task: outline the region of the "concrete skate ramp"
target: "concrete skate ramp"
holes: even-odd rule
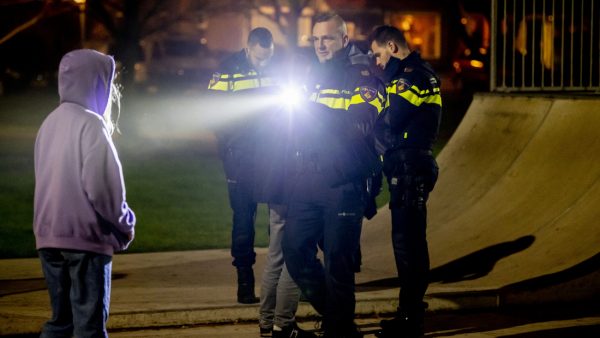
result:
[[[438,287],[489,289],[504,288],[571,270],[578,265],[587,268],[571,278],[593,275],[597,276],[600,247],[600,97],[574,99],[513,96],[487,94],[476,96],[461,124],[438,158],[440,177],[428,203],[429,213],[428,234],[432,272],[430,292]],[[396,274],[390,239],[391,228],[389,211],[386,206],[372,221],[365,223],[362,237],[364,278],[358,275],[358,283],[374,283],[391,280]],[[596,276],[591,282],[597,296],[599,281]]]

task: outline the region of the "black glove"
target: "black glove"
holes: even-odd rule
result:
[[[378,196],[381,192],[383,179],[383,174],[380,170],[371,178],[371,182],[370,195],[374,198]]]
[[[368,219],[369,220],[373,218],[377,213],[377,209],[376,200],[374,197],[367,198],[367,202],[364,213],[364,217]]]
[[[365,210],[364,215],[368,220],[372,219],[377,213],[377,209],[376,198],[381,191],[383,175],[381,171],[379,171],[373,176],[368,179],[367,184],[367,198]]]

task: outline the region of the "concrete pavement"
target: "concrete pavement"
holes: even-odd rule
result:
[[[113,264],[114,273],[111,316],[109,322],[111,337],[238,337],[243,338],[258,337],[258,306],[235,304],[235,275],[227,249],[199,251],[116,255]],[[572,337],[596,337],[600,329],[600,308],[587,306],[582,308],[561,306],[561,313],[548,313],[549,305],[537,306],[530,309],[512,309],[498,308],[499,290],[477,290],[434,285],[429,289],[426,337],[484,338],[495,337]],[[0,336],[17,335],[23,337],[34,337],[50,314],[47,294],[37,258],[0,260]],[[357,304],[358,324],[367,337],[373,337],[381,317],[389,316],[396,306],[397,289],[392,287],[368,286],[369,274],[358,273]],[[309,304],[301,303],[298,313],[302,328],[314,331],[314,312]],[[263,267],[265,249],[258,249],[257,272]]]
[[[472,338],[511,337],[516,338],[563,338],[567,337],[588,338],[597,338],[600,334],[600,319],[592,314],[578,313],[574,315],[566,314],[573,309],[568,309],[559,316],[549,313],[545,313],[541,316],[514,312],[509,313],[497,311],[460,312],[432,314],[426,317],[425,337]],[[223,325],[203,325],[192,327],[188,327],[118,331],[111,333],[111,338],[130,337],[184,337],[195,338],[200,337],[223,338],[258,338],[258,328],[256,323],[234,323]],[[379,318],[360,318],[355,321],[366,338],[375,338],[375,332],[379,329]],[[309,321],[298,324],[304,329],[314,332],[315,322]]]
[[[128,329],[230,322],[254,321],[258,316],[258,305],[244,305],[236,303],[236,278],[228,249],[195,251],[115,255],[113,262],[113,276],[110,329]],[[0,335],[38,332],[50,313],[49,301],[38,259],[0,259]],[[430,290],[433,294],[428,300],[431,310],[439,310],[492,307],[497,305],[497,296],[493,290],[456,289],[452,287],[434,287]],[[357,314],[373,315],[393,312],[397,305],[397,291],[395,287],[368,286],[369,274],[358,273]],[[301,303],[298,313],[299,318],[310,318],[317,315],[308,303]],[[266,249],[257,249],[256,280],[260,280]]]
[[[237,304],[235,300],[236,291],[235,276],[228,250],[206,250],[200,251],[115,255],[113,266],[114,279],[109,327],[114,337],[146,336],[165,337],[251,337],[258,336],[257,329],[258,306]],[[496,333],[521,332],[578,327],[596,330],[600,327],[600,309],[587,311],[582,315],[566,318],[556,318],[552,321],[519,321],[512,325],[497,326],[499,315],[481,317],[486,310],[498,309],[499,290],[487,289],[459,288],[450,286],[432,285],[428,292],[428,320],[430,327],[428,336],[438,336],[441,332],[450,337],[463,337],[464,331],[458,330],[450,335],[447,331],[450,322],[455,323],[461,317],[465,327],[478,326],[482,335],[475,335],[472,330],[467,337],[494,337]],[[48,298],[38,260],[33,259],[0,260],[0,335],[36,334],[50,314]],[[377,329],[378,317],[389,315],[397,306],[397,289],[393,287],[369,286],[369,274],[358,273],[357,315],[368,318],[360,320],[362,330],[371,334]],[[304,321],[314,318],[315,314],[309,304],[301,303],[297,316]],[[264,263],[265,249],[259,249],[256,269],[258,279]],[[478,317],[456,315],[477,309]],[[303,328],[312,329],[312,323],[302,323]],[[449,313],[455,313],[455,320],[448,320]]]

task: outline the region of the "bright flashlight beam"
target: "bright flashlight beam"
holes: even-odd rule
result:
[[[233,97],[229,96],[201,95],[193,97],[187,96],[159,97],[147,100],[133,109],[145,112],[135,124],[139,134],[152,138],[196,138],[231,124],[238,124],[249,118],[260,118],[260,115],[288,105],[292,102],[300,102],[302,98],[301,91],[286,93],[280,92],[270,94]]]
[[[289,107],[296,106],[300,104],[304,96],[302,91],[298,88],[290,87],[282,90],[279,98],[281,103]]]

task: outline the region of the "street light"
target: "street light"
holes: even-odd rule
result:
[[[79,9],[79,15],[80,31],[80,35],[81,47],[84,47],[85,35],[85,16],[86,4],[86,0],[72,0],[78,5]]]

